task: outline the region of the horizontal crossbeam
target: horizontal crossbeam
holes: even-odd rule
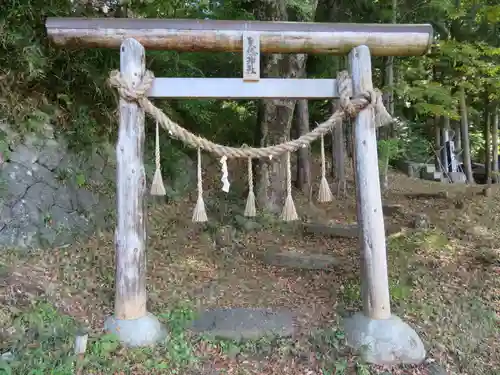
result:
[[[148,93],[148,97],[179,98],[215,98],[256,99],[260,98],[264,99],[277,98],[308,99],[321,99],[338,97],[337,84],[335,79],[276,79],[268,78],[253,82],[246,82],[239,78],[155,78],[152,86]]]
[[[244,31],[251,31],[260,34],[260,48],[262,53],[299,53],[345,55],[352,49],[360,45],[367,45],[374,56],[416,56],[425,54],[431,46],[433,38],[432,26],[427,24],[406,25],[402,24],[363,24],[239,21],[179,19],[130,19],[108,18],[48,18],[46,22],[47,34],[56,45],[113,48],[118,48],[124,39],[133,38],[139,41],[146,49],[188,51],[211,51],[242,52],[242,36]]]

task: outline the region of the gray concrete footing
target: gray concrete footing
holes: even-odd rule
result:
[[[105,331],[108,333],[115,334],[123,345],[130,347],[141,347],[153,345],[165,339],[167,335],[166,329],[153,314],[148,313],[148,314],[140,318],[127,320],[116,319],[113,315],[107,318],[104,324]]]
[[[396,316],[392,315],[390,318],[381,320],[370,319],[360,312],[344,320],[344,327],[347,345],[360,352],[362,357],[366,362],[379,365],[420,364],[426,358],[426,351],[422,342],[418,335],[411,327]]]

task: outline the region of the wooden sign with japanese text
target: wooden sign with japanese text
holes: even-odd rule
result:
[[[260,77],[260,37],[259,33],[251,32],[243,32],[243,81],[259,81]]]

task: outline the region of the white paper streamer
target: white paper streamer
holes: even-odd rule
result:
[[[228,177],[227,156],[222,156],[220,160],[222,173],[221,182],[223,183],[222,190],[223,191],[227,193],[229,192],[230,184],[228,178]]]

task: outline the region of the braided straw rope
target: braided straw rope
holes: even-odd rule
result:
[[[249,190],[246,204],[244,214],[247,217],[255,217],[256,215],[256,208],[254,188],[253,174],[252,165],[252,159],[248,157],[247,163],[248,163],[247,167],[248,179],[248,186]]]
[[[155,172],[151,188],[151,194],[153,195],[162,196],[166,194],[166,192],[161,175],[161,159],[160,155],[159,134],[159,125],[156,121],[155,134]]]
[[[205,222],[208,220],[205,208],[203,197],[202,173],[201,162],[201,150],[202,149],[198,148],[197,153],[197,188],[198,194],[197,203],[193,212],[192,221],[195,222]]]
[[[146,71],[141,83],[135,87],[131,87],[128,81],[123,78],[119,71],[115,70],[110,73],[109,84],[116,88],[121,98],[127,101],[135,101],[166,130],[174,137],[194,148],[198,148],[216,155],[220,157],[225,156],[229,158],[253,158],[276,157],[288,152],[294,152],[302,147],[307,146],[321,136],[330,132],[334,127],[340,125],[345,116],[354,117],[360,111],[370,105],[375,109],[375,127],[383,126],[391,122],[392,118],[383,105],[380,91],[376,90],[363,93],[351,99],[351,81],[346,71],[340,72],[337,78],[338,89],[340,100],[340,108],[331,117],[311,131],[294,140],[271,146],[259,148],[247,147],[239,148],[220,145],[195,135],[174,122],[160,109],[155,106],[146,96],[154,80],[154,75],[150,70]]]
[[[326,161],[325,154],[324,139],[324,135],[320,135],[321,143],[321,176],[320,185],[318,193],[318,201],[322,203],[332,201],[333,197],[328,182],[326,178]]]

